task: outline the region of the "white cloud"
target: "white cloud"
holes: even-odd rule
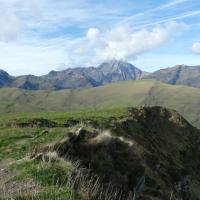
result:
[[[31,40],[17,41],[10,43],[0,42],[0,61],[1,67],[6,67],[6,70],[12,74],[24,74],[28,73],[35,74],[44,74],[53,69],[55,70],[63,68],[63,66],[70,67],[94,65],[113,58],[132,60],[139,55],[159,47],[165,43],[178,33],[182,32],[185,28],[185,24],[174,22],[156,26],[150,30],[146,29],[142,29],[138,31],[134,31],[130,26],[121,26],[108,30],[103,31],[96,28],[89,28],[85,36],[86,37],[73,38],[75,39],[65,37],[52,39],[40,39],[36,38]]]
[[[17,36],[19,29],[19,24],[18,20],[15,15],[4,15],[4,16],[0,18],[0,39],[1,41],[5,41],[7,42],[15,40],[17,37]]]
[[[200,42],[196,42],[194,43],[193,43],[192,47],[192,51],[193,53],[200,54]]]
[[[0,66],[12,74],[24,74],[29,73],[38,74],[42,74],[46,73],[52,69],[61,68],[64,66],[72,67],[77,66],[86,66],[92,64],[97,64],[113,57],[127,59],[133,59],[139,55],[159,47],[185,28],[184,24],[174,22],[164,23],[173,20],[179,20],[183,18],[199,15],[200,11],[181,10],[181,14],[176,12],[172,15],[161,16],[163,11],[174,8],[178,5],[185,3],[190,0],[173,0],[166,4],[162,5],[157,4],[154,6],[141,3],[148,10],[140,14],[141,9],[139,3],[119,0],[116,4],[114,0],[102,2],[101,1],[81,0],[70,1],[62,0],[0,0]],[[151,26],[151,29],[146,28]]]
[[[87,32],[86,37],[89,41],[93,43],[97,41],[96,40],[98,39],[100,33],[99,29],[95,28],[90,28]]]
[[[17,36],[17,34],[19,30],[19,21],[15,13],[13,13],[10,9],[9,3],[4,1],[0,0],[0,6],[1,4],[0,11],[0,41],[4,41],[7,42],[15,40]]]
[[[87,51],[93,52],[92,58],[94,63],[98,63],[106,60],[114,58],[119,59],[132,59],[138,55],[144,53],[161,46],[166,42],[172,37],[178,33],[182,32],[186,27],[184,23],[171,22],[163,25],[159,25],[153,28],[152,30],[142,29],[138,31],[134,31],[131,27],[127,27],[120,26],[104,32],[101,32],[100,30],[92,28],[93,29],[89,29],[86,37],[90,45],[87,45],[87,41],[81,45],[86,47],[84,53],[87,53]]]

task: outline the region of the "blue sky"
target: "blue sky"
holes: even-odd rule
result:
[[[153,71],[161,68],[173,66],[179,64],[196,65],[200,65],[200,4],[199,0],[172,0],[168,1],[164,0],[100,0],[11,0],[0,0],[0,68],[7,71],[13,75],[31,74],[40,75],[47,73],[51,70],[61,70],[70,67],[84,67],[92,65],[95,66],[102,62],[113,58],[126,60],[140,68],[147,71]]]

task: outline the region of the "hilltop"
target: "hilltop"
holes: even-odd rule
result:
[[[2,170],[3,179],[0,178],[0,182],[4,187],[4,194],[0,188],[0,195],[10,197],[18,197],[24,199],[38,199],[39,197],[43,199],[64,199],[69,198],[76,200],[108,199],[108,198],[119,200],[132,199],[133,195],[133,188],[137,186],[137,194],[140,198],[145,200],[152,199],[160,200],[169,199],[173,192],[172,199],[180,198],[187,199],[189,198],[196,199],[200,198],[199,189],[199,183],[200,177],[199,170],[200,164],[199,159],[200,132],[192,126],[182,117],[176,111],[158,107],[140,107],[122,111],[96,111],[88,113],[62,113],[62,119],[53,113],[46,114],[47,118],[39,113],[33,113],[27,118],[23,118],[23,124],[20,115],[7,118],[7,122],[1,125],[0,133],[1,139],[0,152],[0,165],[3,169],[7,166],[6,171]]]

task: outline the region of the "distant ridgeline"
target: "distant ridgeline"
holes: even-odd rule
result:
[[[65,70],[61,71],[51,71],[49,74],[42,76],[27,75],[15,77],[11,76],[6,72],[0,69],[0,87],[14,87],[29,90],[50,90],[71,89],[84,88],[101,86],[107,84],[118,81],[146,79],[155,79],[166,83],[180,85],[185,85],[195,87],[200,87],[200,66],[189,66],[181,65],[170,68],[159,70],[153,73],[148,73],[141,70],[131,64],[121,60],[112,59],[111,61],[103,63],[99,67],[75,68],[69,68]]]

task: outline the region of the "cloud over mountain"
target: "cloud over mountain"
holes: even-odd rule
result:
[[[173,65],[181,63],[198,65],[199,61],[197,56],[191,54],[188,56],[190,48],[186,49],[182,48],[182,43],[192,44],[195,37],[198,42],[199,32],[198,28],[200,12],[198,8],[198,2],[186,0],[154,1],[146,3],[142,2],[126,0],[110,1],[105,0],[101,1],[81,0],[70,1],[62,0],[0,0],[0,67],[15,75],[20,75],[30,73],[37,75],[45,74],[52,69],[60,69],[60,66],[72,67],[94,65],[113,58],[119,59],[123,58],[132,62],[137,56],[135,62],[145,70],[154,68],[158,68],[162,65]],[[185,31],[185,22],[189,25],[191,29],[176,37],[176,45],[174,45],[173,38],[176,34]]]
[[[180,33],[185,30],[187,26],[183,23],[178,23],[174,21],[160,25],[158,25],[149,30],[147,29],[143,29],[135,31],[132,27],[128,26],[119,26],[109,30],[103,31],[96,28],[90,28],[87,33],[86,37],[88,41],[84,46],[90,45],[90,48],[85,47],[84,54],[88,50],[94,52],[93,61],[98,63],[107,60],[114,58],[119,59],[133,59],[138,55],[156,48],[160,46],[169,40],[178,33]]]

